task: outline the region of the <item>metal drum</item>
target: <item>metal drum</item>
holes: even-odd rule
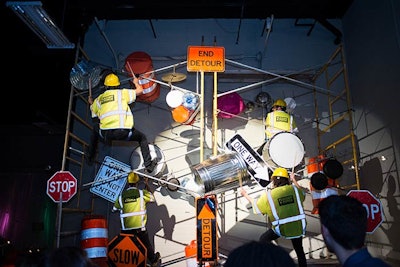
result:
[[[166,166],[165,159],[164,155],[162,151],[158,146],[151,144],[149,144],[149,148],[152,160],[156,159],[157,158],[158,163],[151,174],[150,172],[149,175],[156,176],[161,175],[165,169]],[[144,162],[141,152],[140,146],[138,146],[132,153],[130,158],[131,168],[135,170],[136,169],[145,169]]]
[[[194,174],[196,183],[204,187],[204,192],[207,193],[211,192],[216,194],[232,189],[239,187],[241,183],[245,184],[249,180],[249,176],[247,172],[247,167],[244,161],[238,153],[229,153],[227,154],[218,155],[217,157],[208,159],[197,165],[193,167]]]
[[[286,132],[281,132],[274,135],[267,143],[263,149],[262,155],[267,164],[277,167],[290,168],[296,167],[302,160],[304,156],[304,146],[301,140],[294,134]]]

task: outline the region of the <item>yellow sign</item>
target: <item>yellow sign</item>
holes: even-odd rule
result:
[[[205,197],[196,199],[197,222],[197,250],[197,259],[200,261],[213,261],[217,260],[218,253],[217,248],[218,248],[217,235],[216,207],[216,200],[215,196],[207,196]]]
[[[146,247],[143,244],[136,236],[128,234],[121,234],[113,238],[113,240],[109,242],[108,247],[109,251],[108,254],[108,258],[109,262],[112,267],[133,267],[131,266],[140,267],[146,267],[147,251]]]
[[[187,67],[187,71],[192,72],[204,71],[205,72],[225,72],[225,51],[223,47],[218,47],[196,46],[188,46]]]

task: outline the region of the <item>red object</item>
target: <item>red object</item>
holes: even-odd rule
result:
[[[217,107],[221,112],[218,113],[218,117],[221,118],[231,118],[241,113],[245,109],[245,105],[243,99],[238,93],[234,92],[229,94],[218,97],[217,102]]]
[[[369,191],[367,190],[352,190],[347,193],[348,196],[358,199],[361,203],[362,201],[363,205],[367,210],[368,222],[367,229],[367,233],[372,233],[380,226],[383,221],[383,215],[382,206],[381,202]]]
[[[151,56],[144,52],[138,51],[139,52],[134,52],[129,55],[128,56],[125,61],[125,69],[132,78],[134,74],[139,80],[139,84],[141,84],[144,90],[143,94],[138,96],[137,99],[138,101],[150,103],[155,101],[159,97],[160,93],[160,84],[153,81],[146,79],[149,78],[155,80],[156,78],[155,76]]]
[[[77,179],[68,171],[57,171],[47,182],[47,189],[46,191],[48,196],[55,202],[68,202],[77,192]]]

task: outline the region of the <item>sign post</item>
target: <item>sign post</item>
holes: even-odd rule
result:
[[[368,222],[367,223],[367,233],[372,233],[382,224],[383,220],[383,216],[382,205],[381,203],[370,191],[366,190],[352,190],[347,193],[348,196],[355,198],[361,202],[367,211]]]
[[[47,189],[46,191],[48,196],[55,202],[68,202],[77,192],[77,179],[68,171],[57,171],[47,182]]]

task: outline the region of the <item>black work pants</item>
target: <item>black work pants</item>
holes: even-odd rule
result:
[[[148,143],[147,138],[142,132],[134,128],[130,129],[118,129],[102,130],[99,128],[99,124],[95,124],[91,135],[89,149],[88,149],[90,154],[93,155],[95,154],[98,141],[101,140],[107,145],[111,145],[111,142],[114,140],[137,141],[139,144],[145,167],[148,167],[151,163],[151,157]]]
[[[301,267],[306,267],[307,263],[302,243],[302,237],[298,237],[300,238],[296,238],[290,239],[292,243],[293,249],[295,250],[298,260],[298,266]],[[280,236],[275,233],[272,229],[268,229],[264,234],[262,234],[259,240],[262,242],[267,242],[269,243],[279,238]]]

